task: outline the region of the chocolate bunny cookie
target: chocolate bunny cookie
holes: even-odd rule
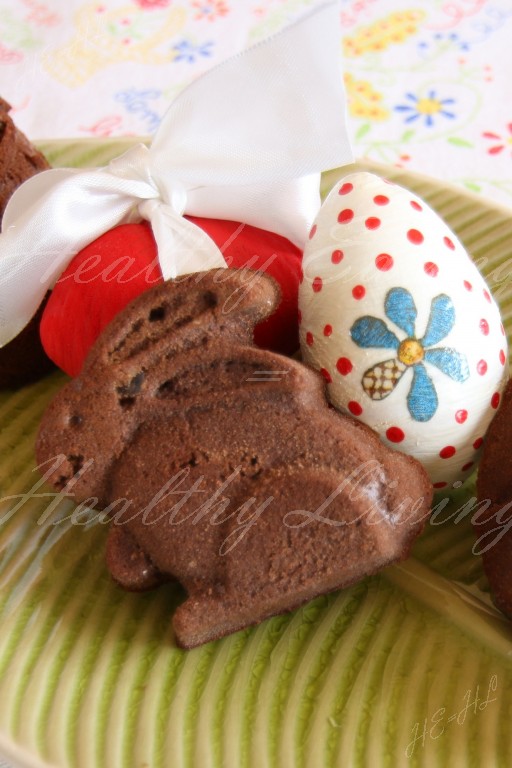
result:
[[[80,376],[66,385],[46,411],[38,435],[37,456],[40,463],[56,459],[51,481],[57,489],[68,488],[76,499],[105,510],[111,518],[106,561],[115,581],[129,590],[147,589],[167,580],[179,580],[188,597],[177,610],[172,620],[178,643],[187,649],[289,610],[320,594],[351,584],[394,561],[406,557],[429,512],[432,487],[419,462],[384,446],[372,430],[327,406],[322,377],[298,361],[253,346],[253,326],[272,312],[279,298],[275,282],[257,272],[221,269],[192,275],[160,285],[136,298],[105,330],[92,349]]]

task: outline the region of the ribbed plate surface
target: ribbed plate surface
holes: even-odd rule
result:
[[[0,398],[0,754],[24,768],[294,768],[504,766],[512,765],[512,629],[491,605],[479,560],[472,553],[470,513],[457,523],[454,515],[473,494],[473,486],[453,494],[451,502],[417,544],[414,558],[346,591],[316,600],[300,610],[188,653],[175,648],[169,619],[182,594],[172,586],[147,595],[127,595],[113,586],[102,562],[106,528],[94,518],[75,517],[69,500],[56,498],[40,480],[33,453],[34,437],[43,409],[65,379],[58,374],[46,381]],[[512,293],[508,266],[512,253],[512,219],[509,212],[461,191],[397,169],[360,163],[357,167],[376,171],[419,193],[447,220],[477,260],[501,306],[509,339],[512,335]],[[131,141],[47,142],[43,147],[53,165],[101,165],[127,148]],[[324,179],[327,190],[340,174],[333,172]]]

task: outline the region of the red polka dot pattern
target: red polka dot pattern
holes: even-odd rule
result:
[[[342,224],[345,224],[351,222],[354,217],[354,213],[352,209],[344,209],[339,213],[338,218],[338,222]]]
[[[317,266],[318,274],[311,284],[321,303],[326,299],[336,275],[344,275],[345,264],[352,270],[352,284],[345,284],[344,292],[351,291],[353,300],[362,303],[352,305],[353,316],[379,314],[365,304],[373,295],[372,279],[386,290],[391,286],[400,285],[401,269],[407,270],[406,257],[418,280],[419,290],[432,291],[431,296],[444,292],[440,282],[445,278],[460,247],[456,238],[442,222],[437,227],[430,224],[430,212],[424,203],[407,195],[401,202],[402,208],[395,208],[395,190],[391,187],[366,187],[360,190],[355,176],[353,182],[339,183],[338,193],[348,199],[334,200],[328,232],[332,232],[332,238],[323,255],[326,272]],[[358,371],[356,355],[352,347],[343,345],[346,333],[334,296],[332,305],[322,303],[322,311],[309,323],[305,314],[301,335],[305,350],[315,346],[319,356],[325,350],[321,371],[333,397],[339,388],[341,395],[339,407],[356,417],[373,416],[373,409],[368,406]],[[508,361],[505,330],[493,311],[491,293],[476,277],[465,279],[462,268],[457,285],[453,286],[454,300],[472,307],[467,334],[473,333],[474,357],[470,365],[473,377],[478,376],[481,387],[488,385],[484,398],[488,408],[498,409],[500,402],[500,393],[496,391],[495,372],[502,373]],[[483,443],[473,425],[478,419],[478,412],[464,395],[450,407],[445,403],[448,414],[445,433],[432,444],[430,458],[438,456],[434,488],[451,488],[458,475],[462,481],[474,467],[471,455],[462,457],[462,444],[477,451]],[[409,440],[414,441],[417,436],[409,422],[397,419],[381,431],[383,438],[400,448]],[[366,239],[367,247],[364,267],[368,272],[359,271],[353,261],[358,255],[352,244],[352,237]],[[318,238],[321,222],[310,230],[310,238]],[[394,210],[403,211],[402,219],[390,221]],[[494,342],[499,326],[503,336],[501,346]],[[347,396],[347,385],[360,387]],[[370,237],[374,238],[374,251],[370,250]],[[332,228],[336,220],[340,225],[349,224]],[[407,241],[412,246],[403,248]],[[356,279],[365,281],[356,285]],[[398,225],[394,232],[391,224]],[[335,270],[332,265],[342,265]]]
[[[435,263],[431,262],[426,262],[424,265],[424,271],[428,276],[433,277],[437,277],[439,270],[438,266]]]
[[[489,335],[489,325],[486,319],[482,318],[480,321],[479,325],[481,333],[486,336]]]
[[[376,257],[375,262],[377,269],[381,271],[389,271],[393,267],[394,261],[391,255],[385,253],[381,253]]]
[[[386,436],[389,441],[395,443],[399,443],[403,441],[405,437],[405,434],[401,428],[395,426],[389,427],[386,432]]]
[[[455,415],[455,419],[457,423],[462,424],[467,420],[468,415],[468,411],[464,409],[461,409],[457,411]]]
[[[413,244],[418,245],[422,244],[424,240],[424,236],[419,230],[415,229],[410,229],[407,233],[407,237],[409,241]]]
[[[365,297],[366,291],[365,287],[361,285],[356,285],[352,290],[352,294],[355,300],[360,300]]]
[[[353,369],[353,365],[351,361],[345,357],[341,357],[343,358],[339,358],[336,364],[336,367],[339,373],[344,376],[348,375]]]

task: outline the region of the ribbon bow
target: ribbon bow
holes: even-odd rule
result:
[[[346,130],[345,106],[340,63],[339,12],[337,2],[325,4],[283,31],[210,70],[182,92],[170,106],[150,146],[136,145],[105,167],[91,170],[56,169],[43,172],[29,179],[16,191],[5,210],[0,245],[0,347],[16,336],[29,321],[45,295],[77,252],[117,224],[143,217],[151,222],[164,279],[227,264],[220,250],[201,229],[184,218],[182,214],[239,221],[281,234],[302,248],[319,206],[319,172],[353,161]]]

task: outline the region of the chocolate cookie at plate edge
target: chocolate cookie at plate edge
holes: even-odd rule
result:
[[[32,319],[17,337],[0,349],[0,390],[13,389],[35,382],[54,369],[54,363],[48,358],[41,345],[39,331],[39,325],[47,298],[47,296]]]
[[[482,554],[484,569],[488,579],[495,605],[512,619],[512,448],[511,444],[512,426],[512,380],[508,381],[499,408],[486,434],[477,480],[478,514],[474,514],[472,519],[474,532],[477,537],[475,551]]]
[[[212,270],[165,283],[139,296],[109,324],[90,351],[81,374],[62,389],[43,416],[37,442],[37,462],[55,461],[50,483],[108,512],[112,519],[107,548],[107,564],[115,580],[127,589],[145,589],[176,578],[189,595],[173,616],[173,625],[179,645],[193,647],[294,608],[316,596],[349,585],[407,555],[429,512],[433,488],[419,462],[383,445],[373,430],[327,406],[322,377],[298,361],[253,346],[253,326],[271,313],[278,300],[278,288],[268,276],[244,270]]]
[[[18,130],[9,114],[10,105],[0,97],[0,224],[7,203],[14,191],[26,180],[41,171],[49,169],[49,165],[42,153],[33,146],[22,132]],[[22,332],[13,340],[0,349],[0,389],[15,388],[36,380],[55,367],[43,351],[39,335],[39,326],[43,305],[39,310]]]
[[[23,133],[17,128],[9,114],[11,107],[5,100],[0,97],[0,224],[7,203],[13,193],[24,181],[37,173],[50,167],[46,159],[41,152],[34,147]]]

